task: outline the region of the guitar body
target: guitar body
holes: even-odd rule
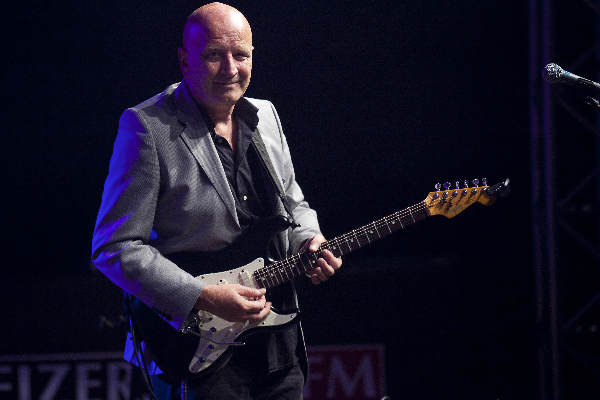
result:
[[[242,345],[246,337],[260,330],[270,328],[283,328],[296,321],[298,313],[278,314],[272,309],[265,319],[259,322],[230,322],[205,311],[199,311],[196,316],[197,322],[189,332],[184,333],[176,330],[160,317],[160,311],[152,309],[136,298],[131,297],[130,305],[136,333],[147,345],[155,362],[168,377],[175,379],[198,377],[219,369],[229,360],[234,347]],[[249,229],[231,246],[218,252],[202,253],[183,253],[168,255],[169,259],[207,285],[235,283],[254,288],[260,288],[252,274],[266,265],[263,256],[268,253],[267,248],[274,235],[290,225],[286,217],[276,216],[261,221]],[[244,263],[248,264],[231,270],[216,272],[201,272],[225,269],[229,265],[239,265]],[[254,257],[258,257],[248,263]]]

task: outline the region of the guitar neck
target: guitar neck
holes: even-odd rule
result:
[[[280,285],[306,273],[314,268],[317,260],[321,255],[321,250],[325,249],[330,251],[337,257],[346,255],[358,249],[390,235],[429,216],[429,211],[424,200],[414,205],[377,220],[334,238],[323,243],[317,252],[304,251],[277,262],[264,267],[254,272],[254,277],[260,287],[271,288]]]

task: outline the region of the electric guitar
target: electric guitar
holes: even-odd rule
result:
[[[264,255],[268,243],[274,235],[290,226],[287,218],[279,216],[268,219],[232,245],[221,252],[181,255],[173,260],[178,265],[206,284],[236,283],[253,288],[272,288],[304,275],[313,269],[322,248],[331,251],[336,257],[343,256],[430,216],[441,215],[451,219],[475,203],[490,205],[494,203],[498,195],[506,195],[509,190],[509,179],[488,188],[485,178],[481,184],[475,179],[471,188],[465,180],[462,189],[457,181],[456,188],[450,190],[450,183],[436,185],[436,191],[430,192],[423,201],[324,242],[317,252],[304,251],[268,265],[260,255]],[[273,310],[261,322],[231,322],[204,311],[197,312],[180,331],[175,330],[160,317],[160,312],[150,308],[140,301],[135,299],[131,308],[135,329],[139,330],[159,367],[170,377],[195,377],[215,370],[226,363],[232,354],[232,347],[243,345],[244,338],[257,330],[287,326],[297,319],[299,313],[279,314]],[[253,261],[237,268],[214,273],[203,273],[212,262],[226,270],[228,265],[240,265],[257,256]]]

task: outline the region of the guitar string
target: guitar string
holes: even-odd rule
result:
[[[423,211],[428,207],[423,200],[422,202],[374,221],[324,243],[320,246],[320,250],[333,247],[337,247],[341,250],[340,244],[343,242],[349,247],[350,251],[354,250],[348,243],[350,237],[353,236],[358,240],[359,247],[363,246],[358,236],[366,235],[369,241],[368,234],[372,235],[374,230],[380,238],[392,233],[390,223],[397,219],[400,223],[403,229],[405,225],[400,220],[410,215],[414,218],[413,213],[418,213]],[[300,257],[308,254],[303,252],[287,258],[269,266],[264,267],[256,273],[257,277],[262,278],[278,279],[273,274],[278,272],[284,282],[281,270],[284,270],[288,279],[289,279],[288,271],[293,273],[289,267],[295,266],[300,261],[305,270],[302,271],[297,268],[292,268],[300,273],[306,272],[306,267]],[[381,233],[379,229],[386,226],[390,232]],[[318,258],[314,256],[310,258]],[[313,255],[316,253],[309,253]]]
[[[379,238],[387,236],[389,234],[393,233],[390,227],[390,223],[397,219],[403,229],[405,225],[400,221],[404,218],[410,215],[415,223],[414,214],[424,211],[428,207],[423,200],[422,202],[372,222],[345,234],[339,236],[322,244],[319,249],[338,248],[344,254],[340,246],[344,242],[350,251],[356,250],[348,244],[349,240],[353,236],[356,238],[360,249],[364,244],[360,242],[359,236],[365,235],[370,243],[369,234],[373,234],[374,229]],[[255,277],[260,279],[264,282],[267,278],[267,283],[273,286],[291,279],[288,274],[291,273],[293,279],[295,276],[294,271],[300,274],[308,270],[301,258],[308,253],[300,253],[290,257],[256,271]],[[386,227],[390,232],[379,232],[382,227]],[[313,253],[309,253],[313,261],[318,257]],[[284,279],[282,271],[286,273]],[[282,281],[277,277],[278,274]],[[309,262],[309,265],[314,265]],[[300,268],[300,263],[303,268]]]
[[[363,246],[358,236],[366,235],[369,242],[368,236],[375,231],[379,238],[385,237],[389,234],[393,233],[390,227],[390,223],[397,219],[403,229],[407,224],[402,224],[402,219],[410,215],[415,223],[413,213],[420,213],[433,205],[433,204],[428,205],[423,201],[417,204],[396,212],[388,216],[384,217],[362,226],[352,231],[339,236],[329,241],[325,242],[320,246],[319,250],[337,247],[342,251],[340,246],[342,242],[346,244],[351,251],[355,250],[348,244],[349,239],[354,235],[359,245],[358,249]],[[286,281],[281,272],[282,269],[285,272],[286,278],[289,279],[288,271],[292,273],[292,278],[294,278],[294,274],[291,267],[297,266],[300,262],[305,271],[302,271],[297,268],[292,268],[300,273],[307,272],[306,267],[300,256],[309,254],[303,252],[289,257],[278,262],[255,271],[255,277],[263,281],[267,278],[277,284],[277,278],[273,273],[279,273],[282,282]],[[389,232],[380,233],[380,228],[388,227]]]

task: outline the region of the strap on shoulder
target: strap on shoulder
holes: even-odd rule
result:
[[[291,227],[293,228],[301,226],[295,222],[283,188],[280,181],[278,179],[266,148],[261,136],[259,129],[252,137],[252,143],[256,150],[262,165],[266,170],[272,184],[281,200],[291,222]]]

